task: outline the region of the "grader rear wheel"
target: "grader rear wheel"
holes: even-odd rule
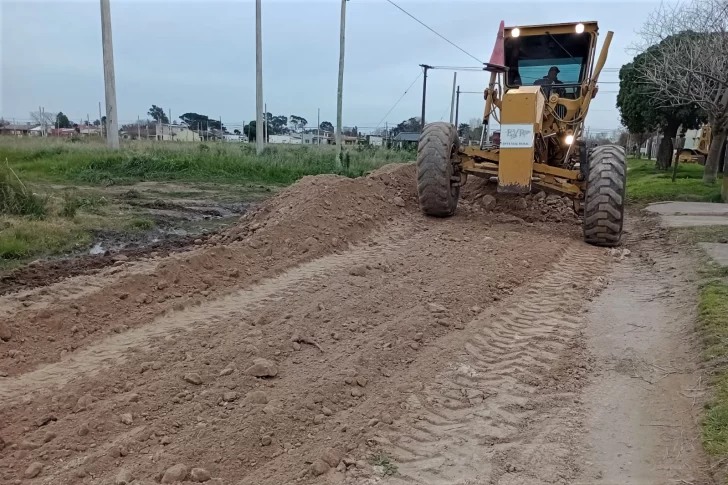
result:
[[[584,205],[584,219],[583,228],[585,241],[596,246],[611,247],[619,244],[623,227],[626,175],[626,156],[623,147],[615,145],[603,145],[595,148],[589,155],[587,184]]]
[[[456,170],[454,163],[459,146],[459,140],[455,126],[444,122],[437,122],[426,125],[421,135],[418,147],[417,167],[418,193],[420,208],[427,215],[439,217],[445,217],[453,215],[457,207],[460,189],[459,177],[455,174]]]

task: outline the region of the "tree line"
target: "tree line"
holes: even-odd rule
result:
[[[662,4],[649,16],[639,34],[637,54],[632,61],[620,69],[620,86],[617,102],[623,124],[633,134],[637,135],[639,145],[652,133],[660,133],[663,137],[657,152],[657,167],[664,168],[671,166],[675,137],[689,129],[696,129],[706,122],[710,124],[713,138],[705,164],[703,182],[712,185],[725,158],[725,148],[728,135],[728,5],[725,0],[690,0],[676,5]]]

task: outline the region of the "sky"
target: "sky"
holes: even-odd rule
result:
[[[117,99],[120,124],[146,118],[152,103],[171,111],[173,119],[186,112],[197,112],[221,120],[231,130],[255,117],[255,2],[251,0],[111,0]],[[99,118],[99,101],[105,111],[99,0],[0,0],[0,117],[25,122],[40,105],[50,112],[63,111],[75,123],[89,116],[92,121]],[[420,114],[422,90],[421,64],[473,67],[479,63],[417,23],[385,0],[351,0],[347,2],[345,73],[343,93],[343,124],[367,132],[386,123],[391,125]],[[617,129],[621,124],[615,105],[619,68],[634,57],[630,48],[647,15],[659,5],[657,1],[623,2],[586,0],[578,3],[555,1],[502,1],[392,0],[480,61],[489,61],[500,19],[508,26],[598,20],[602,39],[607,30],[615,31],[600,89],[587,118],[587,126],[596,131]],[[335,123],[341,1],[337,0],[262,0],[263,69],[264,95],[269,113],[303,116],[315,127],[319,108],[322,120]],[[449,120],[453,71],[435,70],[428,73],[426,121]],[[482,116],[484,101],[480,94],[462,94],[460,105],[460,122]],[[487,72],[458,72],[460,90],[482,92],[487,83]],[[411,84],[408,94],[395,104]]]

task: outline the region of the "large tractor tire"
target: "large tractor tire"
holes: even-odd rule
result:
[[[588,166],[588,173],[584,206],[584,216],[583,229],[585,242],[596,246],[611,247],[618,245],[622,234],[625,197],[626,173],[626,155],[623,147],[615,145],[603,145],[593,149],[589,155]]]
[[[420,137],[418,148],[417,167],[417,175],[419,204],[422,211],[427,215],[439,217],[447,217],[453,215],[457,207],[460,190],[459,179],[456,175],[454,163],[459,144],[456,127],[449,123],[437,122],[426,125]]]

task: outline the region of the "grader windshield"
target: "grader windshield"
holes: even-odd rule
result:
[[[589,32],[551,33],[547,31],[531,32],[526,28],[522,34],[521,29],[513,28],[505,39],[505,64],[508,69],[506,77],[506,87],[513,88],[524,86],[541,86],[547,96],[552,93],[564,98],[575,99],[580,96],[580,86],[589,72],[592,55],[593,35]]]

